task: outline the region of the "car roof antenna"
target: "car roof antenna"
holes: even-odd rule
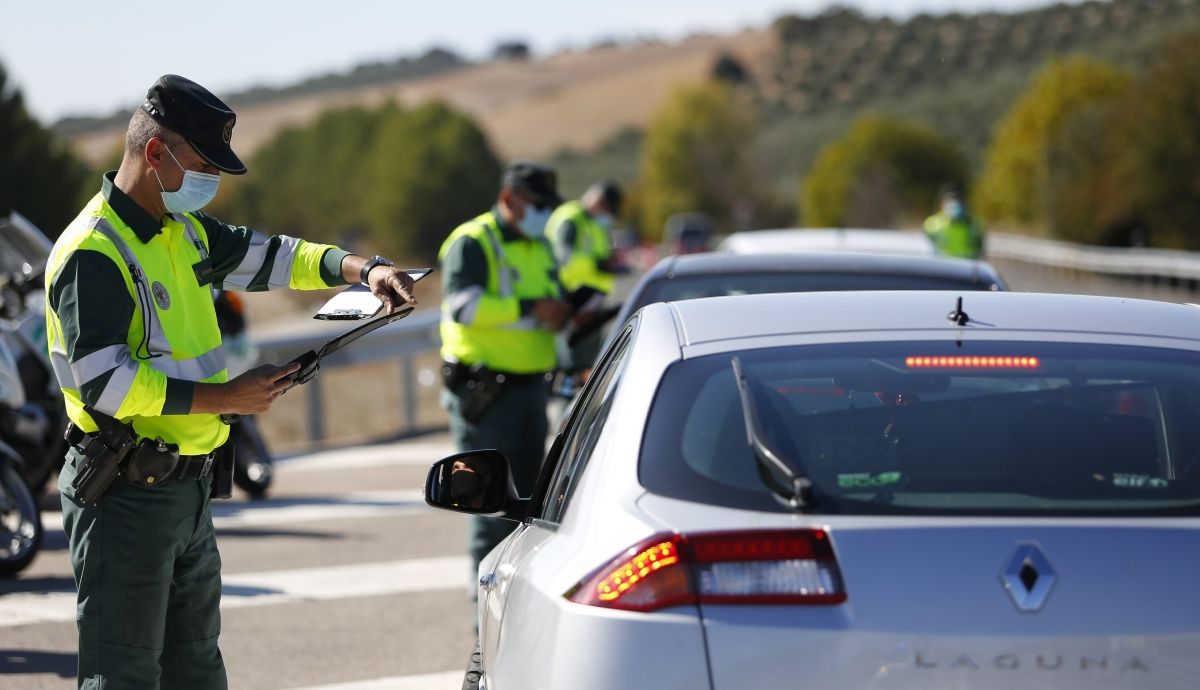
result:
[[[770,444],[762,427],[760,412],[755,401],[756,391],[762,390],[762,384],[750,376],[743,366],[740,358],[734,357],[731,362],[738,388],[749,444],[755,455],[760,477],[779,501],[791,509],[803,512],[813,505],[813,484],[803,471],[785,460],[783,454]]]
[[[962,296],[959,296],[954,310],[947,315],[947,319],[955,323],[959,326],[964,326],[968,324],[970,320],[969,316],[963,309],[963,300]]]

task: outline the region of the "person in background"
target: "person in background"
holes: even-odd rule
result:
[[[984,231],[981,225],[968,213],[961,187],[951,184],[943,187],[940,196],[940,211],[925,221],[924,230],[939,255],[970,259],[982,258],[984,251]]]
[[[551,213],[560,202],[554,169],[537,163],[516,162],[505,170],[494,208],[459,226],[447,237],[438,254],[443,293],[441,328],[444,389],[441,400],[449,416],[451,434],[459,451],[487,448],[499,449],[508,460],[516,490],[523,496],[531,495],[544,457],[547,432],[548,377],[556,366],[555,335],[571,314],[571,306],[563,299],[555,260],[544,236]],[[513,523],[493,518],[469,516],[469,550],[474,574],[481,559],[513,529]]]
[[[621,212],[622,190],[614,180],[601,180],[590,186],[579,200],[568,201],[559,206],[550,218],[548,232],[558,262],[561,282],[576,312],[576,327],[584,327],[588,319],[597,313],[607,297],[613,294],[619,268],[615,260],[610,233]],[[598,355],[603,339],[603,331],[593,328],[591,333],[581,338],[572,346],[566,346],[560,354],[560,368],[568,372],[580,372],[588,370]]]

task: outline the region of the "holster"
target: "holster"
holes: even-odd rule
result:
[[[442,367],[443,381],[447,389],[459,397],[461,402],[460,413],[464,420],[472,424],[477,423],[502,394],[506,379],[505,375],[491,370],[481,364],[467,365],[458,362],[445,360]]]
[[[98,432],[87,435],[73,425],[68,425],[67,439],[73,443],[81,455],[72,484],[76,500],[87,505],[95,505],[105,494],[113,482],[122,472],[135,446],[132,428],[107,415],[85,407],[86,411],[98,425]]]
[[[216,450],[212,471],[212,482],[209,496],[214,499],[231,499],[234,478],[236,445],[231,437],[225,444]]]

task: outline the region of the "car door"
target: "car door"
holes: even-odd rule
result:
[[[567,423],[563,425],[548,455],[531,507],[531,516],[509,540],[497,561],[491,575],[481,638],[481,649],[485,674],[501,650],[507,650],[519,658],[527,658],[513,647],[536,638],[535,630],[544,618],[537,610],[536,597],[529,597],[523,570],[547,540],[554,538],[560,518],[577,483],[578,477],[590,456],[612,403],[625,359],[631,332],[635,324],[631,321],[600,360],[592,378],[582,391]]]

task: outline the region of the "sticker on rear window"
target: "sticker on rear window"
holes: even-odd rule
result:
[[[876,474],[866,473],[850,473],[837,475],[837,483],[839,488],[847,489],[854,488],[873,488],[892,485],[898,483],[901,479],[901,473],[893,471]]]
[[[1166,479],[1145,474],[1134,474],[1114,473],[1112,476],[1112,485],[1124,488],[1137,488],[1164,489],[1169,487],[1169,481]]]

